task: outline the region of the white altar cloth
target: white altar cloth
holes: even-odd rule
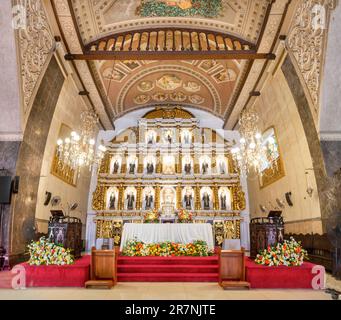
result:
[[[186,244],[198,240],[206,241],[209,250],[213,250],[214,248],[212,225],[208,223],[171,223],[159,224],[125,223],[123,227],[120,249],[122,251],[125,244],[128,240],[136,239],[145,243],[155,243],[168,241]]]

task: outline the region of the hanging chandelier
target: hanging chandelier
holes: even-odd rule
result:
[[[254,174],[262,176],[265,167],[266,168],[273,172],[273,169],[277,162],[276,162],[274,157],[275,153],[273,152],[267,152],[275,148],[275,141],[269,139],[266,146],[264,145],[261,133],[259,132],[258,125],[259,117],[256,111],[252,108],[248,109],[244,109],[241,114],[239,120],[239,126],[240,137],[239,146],[234,148],[231,150],[233,159],[237,165],[242,175],[250,175]]]
[[[68,138],[57,140],[57,156],[61,164],[69,167],[79,174],[82,167],[89,167],[90,172],[95,165],[99,166],[102,159],[103,159],[106,148],[101,143],[98,147],[95,153],[95,146],[96,142],[94,137],[97,123],[98,123],[98,117],[93,111],[84,111],[81,115],[81,125],[80,134],[73,130]]]

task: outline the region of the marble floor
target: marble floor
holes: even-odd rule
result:
[[[34,288],[18,290],[8,289],[0,289],[0,300],[6,300],[13,299],[18,300],[22,299],[35,300],[56,300],[60,299],[73,300],[77,299],[84,300],[90,300],[94,299],[103,300],[129,300],[133,299],[140,300],[188,300],[192,299],[201,300],[289,300],[331,300],[331,296],[323,291],[283,289],[275,289],[232,290],[224,291],[217,284],[211,283],[120,283],[111,290],[102,289],[64,288]]]

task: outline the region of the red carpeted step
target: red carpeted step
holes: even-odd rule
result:
[[[218,256],[202,257],[150,257],[152,256],[146,257],[130,257],[120,256],[118,259],[118,265],[129,264],[141,264],[157,265],[155,264],[161,265],[165,264],[166,265],[175,264],[180,265],[178,264],[187,265],[191,264],[194,265],[199,265],[208,264],[217,265],[218,261]]]
[[[118,274],[125,273],[188,273],[218,273],[218,265],[208,264],[203,265],[187,264],[189,265],[181,264],[157,264],[153,265],[149,264],[125,264],[121,265],[118,265]]]
[[[125,273],[123,274],[118,274],[118,281],[121,282],[218,282],[218,277],[217,273],[167,273],[169,274],[161,273]]]

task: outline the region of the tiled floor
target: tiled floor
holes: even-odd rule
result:
[[[135,299],[138,300],[147,300],[151,299],[162,300],[187,300],[191,299],[204,300],[243,300],[258,299],[265,300],[278,299],[285,300],[289,299],[300,300],[331,300],[330,296],[322,291],[306,290],[289,290],[279,289],[275,290],[255,289],[251,290],[225,291],[220,288],[217,284],[211,283],[120,283],[111,290],[101,289],[103,290],[76,288],[35,288],[19,290],[7,289],[0,289],[0,300],[13,299],[32,299],[36,300],[61,299],[67,299],[71,300],[76,299],[95,299],[104,300],[108,299],[123,300]]]

